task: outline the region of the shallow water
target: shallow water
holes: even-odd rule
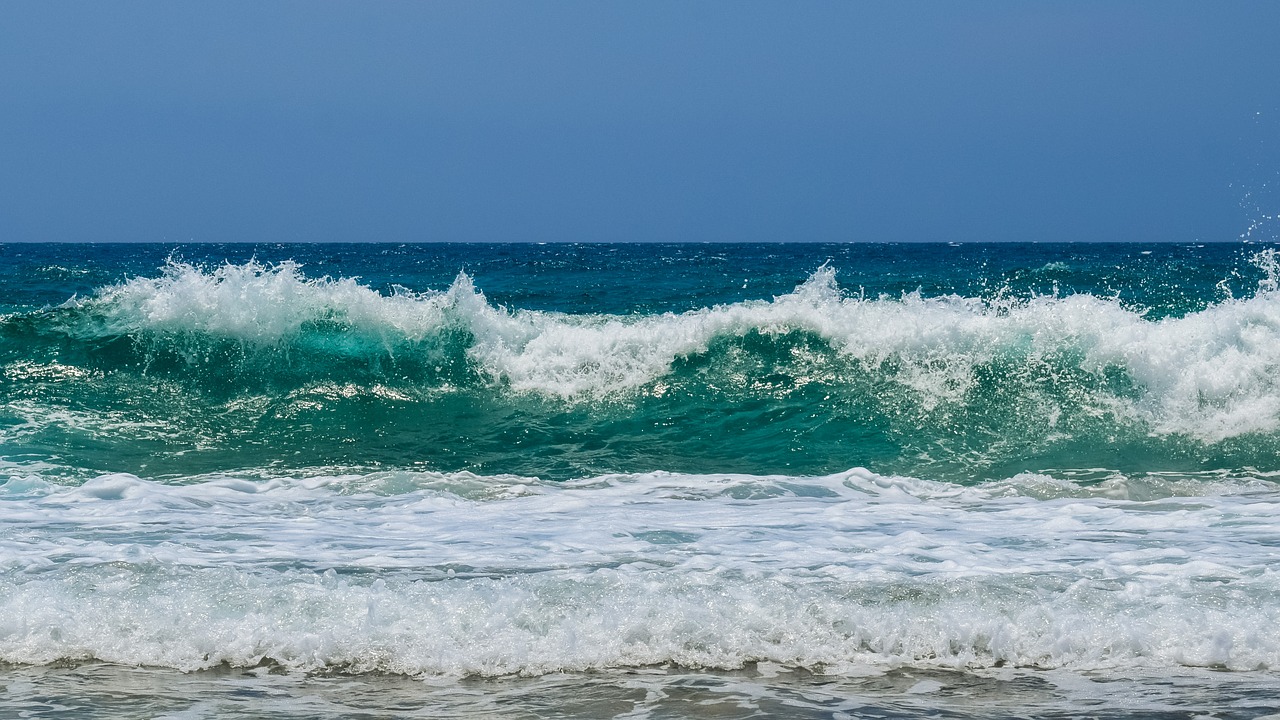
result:
[[[1275,677],[1257,673],[1180,672],[1161,675],[1095,677],[1061,671],[1001,671],[983,674],[903,669],[865,676],[825,675],[755,665],[737,672],[713,672],[663,668],[616,669],[597,673],[428,681],[385,675],[326,675],[278,673],[270,669],[217,669],[183,674],[168,670],[91,664],[72,667],[28,667],[0,670],[0,713],[13,717],[78,718],[430,718],[471,717],[547,718],[918,718],[1220,718],[1224,720],[1270,718],[1280,709]]]

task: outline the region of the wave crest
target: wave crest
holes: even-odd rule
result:
[[[749,301],[675,314],[629,316],[583,315],[508,309],[491,304],[464,273],[445,291],[380,293],[352,278],[307,278],[295,263],[264,266],[255,262],[207,270],[171,262],[159,278],[138,278],[104,290],[83,305],[101,319],[95,332],[135,337],[153,354],[180,347],[183,358],[199,363],[210,341],[233,341],[252,353],[268,349],[317,354],[376,356],[414,370],[414,354],[427,345],[468,364],[470,375],[525,391],[572,400],[627,395],[669,376],[680,360],[707,354],[718,340],[756,335],[775,339],[795,334],[817,337],[844,362],[828,368],[827,380],[838,383],[860,373],[884,373],[894,385],[911,391],[925,410],[965,400],[994,369],[1016,384],[1030,378],[1037,385],[1099,393],[1093,409],[1142,418],[1159,432],[1189,434],[1212,442],[1245,433],[1276,431],[1280,410],[1280,295],[1264,286],[1254,297],[1228,300],[1187,316],[1151,321],[1113,299],[1079,295],[999,301],[953,296],[927,298],[915,293],[896,298],[850,296],[840,291],[832,268],[822,267],[791,293],[768,300]],[[441,340],[451,333],[454,345],[439,350]],[[1127,389],[1115,393],[1117,377]]]
[[[1113,298],[1084,294],[1022,298],[905,295],[871,297],[842,290],[831,267],[821,267],[790,293],[676,313],[576,314],[509,308],[492,302],[462,273],[443,291],[377,290],[352,278],[310,278],[295,263],[227,265],[210,269],[172,262],[158,277],[132,279],[56,308],[0,321],[0,385],[11,392],[0,418],[0,437],[45,459],[72,456],[90,470],[137,470],[137,462],[180,474],[288,460],[284,447],[308,465],[359,462],[560,477],[654,468],[823,473],[858,464],[968,483],[1049,468],[1116,467],[1128,471],[1272,468],[1280,442],[1280,292],[1264,284],[1250,298],[1230,298],[1183,316],[1153,319]]]

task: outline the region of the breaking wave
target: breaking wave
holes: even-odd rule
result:
[[[225,265],[211,270],[171,261],[159,277],[132,279],[56,308],[6,317],[0,343],[3,380],[33,402],[10,407],[29,428],[49,397],[67,417],[85,404],[67,399],[66,388],[93,386],[101,397],[126,380],[169,402],[157,416],[256,408],[282,420],[348,402],[422,416],[450,396],[494,411],[520,404],[522,416],[591,417],[597,424],[625,418],[640,426],[694,415],[725,419],[724,436],[766,434],[763,425],[785,430],[792,453],[823,446],[822,456],[838,467],[867,459],[839,455],[842,439],[895,447],[894,453],[976,467],[1072,444],[1133,446],[1148,457],[1168,454],[1160,443],[1189,444],[1231,466],[1250,466],[1274,451],[1280,423],[1280,298],[1272,272],[1252,297],[1226,299],[1197,312],[1154,320],[1115,299],[1083,294],[1006,299],[919,295],[867,297],[840,289],[833,269],[823,267],[789,294],[678,313],[622,315],[574,314],[506,308],[489,302],[464,273],[445,291],[380,293],[352,278],[308,278],[295,263]],[[1256,262],[1275,265],[1275,257],[1263,254]]]

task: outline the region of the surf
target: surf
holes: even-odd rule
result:
[[[1083,293],[1027,296],[871,295],[839,286],[835,269],[823,265],[789,293],[684,311],[621,315],[530,310],[495,304],[463,273],[445,290],[376,290],[354,277],[308,276],[297,262],[194,265],[170,260],[158,276],[131,278],[55,307],[11,314],[0,321],[0,384],[10,393],[0,436],[89,453],[96,446],[147,448],[162,458],[209,456],[209,467],[247,450],[255,462],[313,465],[371,462],[567,477],[610,470],[642,471],[664,457],[686,470],[827,472],[861,462],[893,471],[972,480],[1049,467],[1109,466],[1099,446],[1135,461],[1124,469],[1192,471],[1267,466],[1280,444],[1280,293],[1276,291],[1273,253],[1253,259],[1271,269],[1255,291],[1176,316],[1154,318],[1116,298]],[[679,429],[695,417],[717,442],[693,443]],[[299,446],[305,455],[292,461],[266,451],[272,446]],[[470,458],[451,455],[463,436],[480,452]],[[528,453],[519,461],[497,457],[514,441]],[[89,471],[131,468],[87,462]],[[174,462],[174,471],[200,471]]]
[[[27,539],[6,541],[0,575],[0,662],[31,664],[96,661],[181,669],[275,666],[296,671],[458,676],[538,675],[655,666],[732,670],[759,663],[838,675],[898,668],[988,670],[1004,667],[1106,672],[1203,668],[1254,670],[1277,667],[1280,649],[1271,630],[1280,616],[1267,542],[1278,500],[1274,484],[1262,477],[1177,478],[1115,476],[1096,486],[1027,475],[973,487],[853,469],[826,476],[693,475],[661,472],[549,482],[527,477],[425,472],[243,476],[220,474],[173,483],[112,474],[70,487],[32,477],[0,484],[0,519]],[[163,542],[147,530],[156,522],[166,528]]]

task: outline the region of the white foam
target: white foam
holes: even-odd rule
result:
[[[604,476],[561,484],[511,476],[411,473],[260,479],[228,476],[171,486],[126,475],[103,476],[76,488],[19,478],[0,488],[0,661],[36,664],[77,657],[190,669],[271,661],[293,668],[459,675],[529,674],[655,664],[732,668],[754,661],[856,674],[877,667],[1059,667],[1083,670],[1196,666],[1248,669],[1280,667],[1280,575],[1272,570],[1280,492],[1266,480],[1217,478],[1201,495],[1186,494],[1197,480],[1184,477],[1143,501],[1114,498],[1115,492],[1068,490],[1061,480],[1025,477],[968,489],[856,469],[826,477],[652,474]],[[1056,482],[1064,489],[1049,499],[1044,487]]]
[[[103,312],[106,318],[105,332],[121,334],[145,331],[175,334],[204,333],[261,345],[274,345],[298,335],[309,323],[328,323],[359,332],[416,339],[435,330],[443,321],[443,309],[452,299],[448,293],[417,294],[405,290],[386,297],[350,278],[306,278],[297,264],[289,261],[269,266],[253,261],[242,265],[226,264],[209,271],[183,263],[170,261],[159,278],[136,278],[100,291],[96,297],[79,303]],[[464,292],[470,281],[460,280],[457,292]]]
[[[750,301],[680,313],[638,316],[580,315],[504,309],[488,303],[464,274],[445,292],[380,294],[352,279],[307,279],[296,265],[228,265],[209,271],[173,262],[159,278],[138,278],[105,290],[84,304],[104,316],[105,332],[174,338],[194,333],[234,339],[251,347],[287,344],[309,326],[325,325],[380,340],[389,352],[412,352],[404,343],[420,342],[447,327],[464,328],[474,339],[468,353],[477,371],[515,390],[579,401],[628,394],[660,381],[680,358],[704,352],[717,337],[804,331],[821,336],[853,364],[837,372],[860,373],[893,366],[890,381],[915,394],[923,410],[965,398],[982,367],[1003,357],[1027,366],[1064,367],[1099,379],[1111,371],[1122,372],[1135,386],[1129,394],[1111,395],[1100,381],[1089,403],[1092,411],[1145,422],[1155,433],[1185,434],[1207,442],[1280,428],[1280,293],[1266,284],[1252,298],[1228,300],[1187,316],[1151,321],[1114,300],[1083,295],[1000,302],[954,296],[931,298],[911,294],[898,298],[846,297],[836,285],[834,270],[823,267],[793,292],[768,301]],[[1059,410],[1048,395],[1043,410],[1050,421]]]

